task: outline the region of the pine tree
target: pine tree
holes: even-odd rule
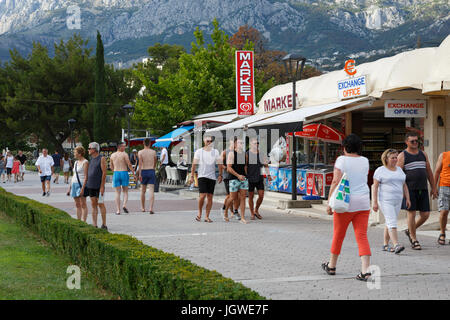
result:
[[[107,124],[104,120],[104,115],[107,107],[105,103],[106,101],[105,90],[106,92],[105,83],[105,70],[104,53],[104,49],[100,33],[97,30],[97,39],[96,58],[95,81],[95,94],[94,117],[94,140],[99,143],[105,142],[107,135]]]

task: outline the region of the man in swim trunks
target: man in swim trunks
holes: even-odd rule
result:
[[[145,196],[147,185],[149,185],[150,195],[149,201],[150,205],[149,213],[154,214],[153,210],[154,198],[154,187],[156,178],[155,171],[155,167],[157,160],[157,156],[155,151],[149,148],[151,142],[149,138],[144,139],[144,149],[138,152],[138,164],[139,162],[138,173],[139,179],[141,183],[141,208],[142,212],[145,212]]]
[[[115,201],[117,210],[115,214],[120,215],[120,200],[121,190],[124,194],[123,205],[123,209],[125,213],[128,213],[126,206],[128,199],[128,194],[129,178],[128,169],[131,171],[136,181],[136,176],[128,155],[125,151],[126,146],[125,142],[121,142],[118,146],[118,150],[110,156],[110,166],[113,171],[113,181],[112,185],[115,190]]]

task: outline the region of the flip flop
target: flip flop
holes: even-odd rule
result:
[[[405,248],[399,244],[398,243],[395,247],[395,251],[394,249],[395,254],[398,254],[402,252]]]
[[[212,223],[213,221],[211,219],[207,218],[203,221],[205,222]]]
[[[150,211],[149,214],[154,214],[154,212],[152,211]]]
[[[409,240],[412,245],[413,243],[413,242],[410,236],[409,229],[407,229],[404,231]]]
[[[444,234],[440,234],[438,239],[438,243],[441,245],[445,245],[445,239],[446,235]]]
[[[255,220],[255,215],[252,215],[254,216],[250,216],[252,217],[249,219],[254,220]]]
[[[120,215],[120,212],[117,212],[114,214],[119,215]]]
[[[196,216],[195,220],[199,222],[201,221],[201,218],[197,216]]]
[[[123,207],[123,209],[125,213],[129,213],[128,209],[125,207]]]
[[[258,219],[262,219],[262,217],[259,213],[255,213],[255,215]]]
[[[421,250],[421,246],[417,240],[413,242],[412,245],[412,249],[417,250]]]

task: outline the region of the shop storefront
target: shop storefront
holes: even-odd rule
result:
[[[276,124],[281,127],[297,122],[302,123],[304,127],[309,124],[321,124],[331,128],[345,136],[351,133],[357,134],[363,141],[362,155],[370,160],[369,185],[371,185],[374,170],[381,165],[381,153],[390,147],[401,151],[405,148],[404,139],[406,131],[415,131],[421,140],[421,148],[427,153],[433,170],[440,153],[450,149],[450,35],[438,47],[417,49],[372,62],[354,66],[351,76],[344,70],[339,70],[297,82],[297,110],[292,111],[292,83],[280,85],[267,91],[259,103],[258,114],[229,124],[231,128],[239,127],[245,129],[270,127]],[[297,141],[297,193],[303,194],[309,191],[326,198],[327,188],[331,182],[333,165],[337,157],[342,154],[342,147],[338,144],[319,139],[311,140],[295,134]],[[272,182],[268,184],[270,190],[285,192],[291,192],[292,184],[290,180],[290,158],[292,133],[287,139],[286,160],[271,164]]]

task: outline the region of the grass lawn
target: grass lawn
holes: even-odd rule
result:
[[[66,285],[66,281],[71,274],[66,273],[68,266],[73,264],[68,258],[55,253],[53,249],[24,227],[17,224],[10,218],[0,211],[0,300],[6,299],[17,300],[49,299],[64,300],[82,300],[117,299],[118,297],[98,287],[96,283],[86,275],[85,270],[81,269],[81,289],[69,290]]]

